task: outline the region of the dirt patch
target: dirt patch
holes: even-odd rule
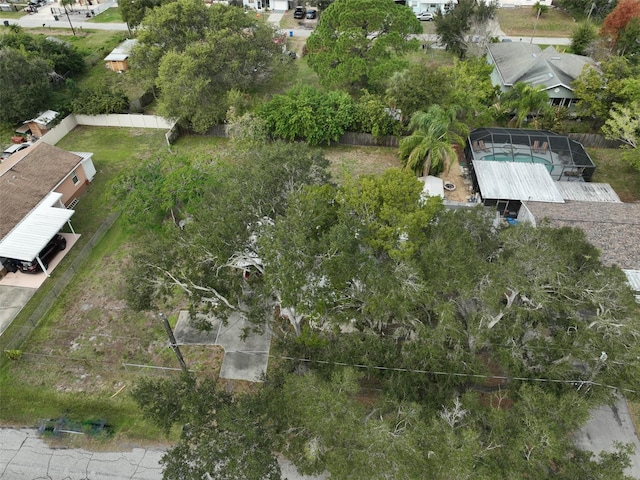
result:
[[[325,156],[330,162],[329,169],[334,180],[338,183],[343,183],[345,178],[349,176],[356,176],[373,174],[375,175],[380,174],[390,168],[400,168],[400,163],[397,156],[397,148],[379,147],[357,147],[335,146],[322,149]]]
[[[451,191],[445,189],[445,199],[458,202],[466,202],[471,193],[470,188],[470,181],[464,176],[459,162],[455,162],[440,176],[444,181],[446,183],[453,184],[456,188]]]

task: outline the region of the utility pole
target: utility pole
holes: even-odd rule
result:
[[[158,315],[161,320],[162,321],[170,342],[170,346],[173,350],[177,358],[183,372],[188,374],[189,372],[178,345],[176,341],[168,319],[163,313],[158,313]]]

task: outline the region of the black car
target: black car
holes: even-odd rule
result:
[[[306,12],[306,19],[316,19],[317,15],[317,14],[316,10],[312,9]]]
[[[304,19],[307,12],[306,13],[306,8],[302,6],[297,6],[294,11],[293,16],[293,18],[298,19]]]
[[[39,254],[40,259],[46,268],[48,268],[48,264],[56,255],[60,251],[64,250],[66,247],[66,240],[61,234],[56,234],[42,250]],[[14,267],[24,273],[30,273],[34,274],[42,271],[41,267],[36,258],[32,261],[12,260]],[[8,268],[9,272],[13,270]]]

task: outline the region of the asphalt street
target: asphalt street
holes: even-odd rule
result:
[[[165,451],[160,448],[134,448],[125,451],[93,452],[81,449],[61,448],[50,448],[39,436],[36,429],[18,429],[0,428],[0,479],[5,480],[162,480],[162,468],[160,461]],[[300,475],[293,465],[286,458],[278,458],[282,473],[282,478],[290,480],[325,480],[327,475],[317,476]]]
[[[51,3],[45,7],[40,8],[38,13],[26,15],[18,19],[3,18],[0,11],[0,22],[7,21],[11,24],[16,24],[28,28],[70,28],[68,20],[61,16],[57,22],[51,12],[51,7],[60,8],[59,4]],[[70,15],[71,24],[80,31],[87,30],[102,30],[127,31],[127,25],[123,23],[102,23],[86,22],[87,18],[81,14]],[[518,37],[506,36],[498,27],[497,34],[498,38],[519,42],[526,42],[547,45],[568,45],[572,42],[570,38],[552,37]],[[281,30],[285,34],[297,37],[307,38],[312,33],[311,29],[296,28]],[[284,13],[270,13],[268,21],[277,27]],[[417,36],[424,42],[437,43],[437,35],[425,34]],[[118,3],[112,0],[101,4],[101,10],[111,5]],[[91,8],[86,6],[87,10]]]

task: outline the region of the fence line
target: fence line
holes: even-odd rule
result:
[[[108,217],[96,231],[91,238],[72,262],[65,272],[57,279],[51,289],[25,322],[11,339],[6,343],[2,342],[3,350],[19,350],[31,333],[50,310],[54,303],[60,295],[67,287],[88,256],[108,231],[119,216],[121,212],[115,212]],[[0,359],[0,366],[8,360],[4,355]],[[9,333],[10,325],[4,333],[3,336]]]
[[[74,129],[77,125],[90,126],[116,127],[127,128],[144,128],[173,130],[176,126],[176,122],[171,122],[163,117],[154,115],[132,114],[112,114],[96,115],[70,114],[43,136],[40,141],[51,145],[55,145]],[[176,137],[171,140],[175,141]]]
[[[395,136],[390,136],[374,137],[371,133],[353,132],[346,132],[338,139],[337,143],[341,145],[364,146],[398,147],[399,142],[399,138]],[[204,135],[222,138],[227,137],[226,125],[225,124],[211,126]]]
[[[624,144],[618,140],[610,140],[606,139],[603,135],[598,134],[580,133],[570,133],[566,135],[571,139],[580,143],[585,147],[598,148],[618,148]]]

